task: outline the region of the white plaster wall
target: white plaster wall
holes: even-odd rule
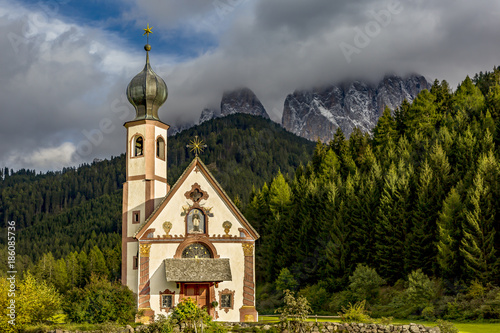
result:
[[[135,270],[133,268],[133,258],[134,256],[138,256],[138,242],[129,242],[131,243],[127,243],[127,285],[133,292],[137,294],[138,292],[138,275],[139,269]]]
[[[164,311],[160,311],[160,303],[159,292],[168,289],[175,292],[174,301],[176,305],[179,301],[179,297],[180,289],[177,288],[175,282],[166,282],[165,267],[163,260],[167,258],[173,258],[176,250],[180,243],[158,243],[156,244],[152,244],[150,251],[149,271],[150,273],[150,303],[151,309],[155,311],[155,314],[161,314],[168,315]]]
[[[244,268],[244,255],[242,245],[241,243],[214,243],[221,258],[230,258],[230,262],[232,278],[232,281],[226,281],[219,283],[218,288],[215,288],[216,299],[220,306],[219,292],[227,288],[228,289],[235,292],[233,309],[228,311],[228,314],[222,309],[217,308],[219,318],[218,321],[234,321],[236,322],[240,320],[239,310],[243,305],[243,290]]]
[[[163,222],[168,221],[172,222],[173,226],[170,235],[185,235],[185,216],[181,216],[182,211],[182,206],[192,205],[192,201],[187,199],[184,194],[191,190],[193,184],[198,183],[203,191],[207,192],[210,197],[206,200],[201,200],[200,204],[205,207],[212,207],[211,211],[214,216],[208,218],[208,228],[209,236],[226,234],[222,225],[224,221],[230,221],[232,224],[229,235],[240,237],[240,233],[237,229],[243,227],[238,221],[236,217],[229,208],[224,201],[220,198],[215,190],[201,172],[197,172],[192,171],[188,176],[185,181],[170,200],[160,214],[157,219],[153,222],[149,228],[156,228],[155,236],[164,234],[162,227]]]
[[[133,237],[141,223],[145,221],[145,188],[143,180],[138,180],[134,181],[128,181],[128,205],[127,218],[128,222],[127,237]],[[133,212],[133,211],[140,210],[140,219],[139,224],[132,224]]]

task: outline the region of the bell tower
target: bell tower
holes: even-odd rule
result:
[[[127,285],[134,293],[138,293],[139,285],[137,270],[139,266],[137,259],[139,255],[139,244],[134,235],[140,227],[151,214],[159,203],[166,195],[169,188],[167,181],[167,133],[169,126],[161,121],[158,116],[158,109],[167,100],[168,90],[164,80],[152,70],[149,60],[149,52],[151,48],[148,42],[144,48],[146,52],[146,63],[143,70],[132,79],[127,88],[127,98],[136,110],[136,118],[123,124],[127,131],[126,142],[126,181],[123,186],[122,227],[122,284]],[[149,26],[144,31],[148,38],[152,32]]]

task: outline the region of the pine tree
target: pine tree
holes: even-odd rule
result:
[[[453,107],[456,112],[465,112],[470,118],[479,116],[484,107],[485,101],[484,97],[480,90],[473,83],[471,79],[467,76],[465,80],[461,83],[456,92],[453,98]]]
[[[452,280],[459,278],[462,274],[461,269],[461,260],[459,251],[459,247],[461,239],[461,232],[463,220],[463,211],[462,201],[456,188],[452,188],[449,193],[443,204],[443,207],[440,213],[437,221],[438,237],[437,250],[438,248],[437,260],[443,277]]]
[[[463,231],[464,235],[461,244],[460,251],[464,258],[466,266],[472,279],[478,279],[484,282],[489,281],[495,272],[496,268],[497,260],[495,256],[494,239],[495,236],[493,204],[491,194],[491,189],[488,184],[484,182],[484,177],[479,173],[475,176],[473,187],[469,189],[468,198],[469,204],[465,212],[465,219],[463,227]],[[479,163],[484,165],[494,162],[484,155]]]
[[[391,140],[393,141],[397,139],[396,123],[394,119],[391,114],[391,110],[387,107],[385,107],[384,111],[373,130],[373,138],[375,145],[380,146],[384,146]]]
[[[406,276],[408,269],[407,257],[408,255],[407,234],[411,227],[410,222],[410,216],[405,212],[410,211],[410,203],[409,199],[410,191],[410,178],[413,172],[409,167],[400,162],[398,169],[393,163],[390,167],[385,178],[377,216],[377,223],[375,227],[377,260],[379,268],[377,269],[383,277],[385,277],[392,283]]]

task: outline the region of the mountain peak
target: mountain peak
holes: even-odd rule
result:
[[[406,98],[410,103],[422,89],[430,89],[430,84],[422,75],[412,74],[403,78],[396,75],[387,75],[376,85],[359,80],[346,81],[339,84],[308,90],[296,91],[286,97],[282,117],[282,126],[293,133],[311,140],[319,139],[324,142],[331,141],[336,130],[340,127],[347,138],[356,126],[367,133],[374,127],[386,106],[393,110]]]
[[[224,92],[220,104],[220,111],[213,108],[204,108],[200,117],[199,123],[218,117],[223,117],[231,114],[240,113],[249,114],[269,119],[269,116],[264,107],[253,91],[248,88],[244,87],[242,88],[236,89]]]

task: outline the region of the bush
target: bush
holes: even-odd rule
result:
[[[406,293],[409,302],[413,305],[414,309],[419,310],[423,309],[430,304],[435,295],[434,285],[427,275],[424,274],[421,269],[419,269],[410,273],[408,279],[408,288],[406,289]]]
[[[135,298],[131,290],[117,282],[113,283],[101,278],[92,275],[88,284],[83,288],[74,288],[67,293],[63,308],[69,319],[75,322],[101,323],[111,321],[121,323],[126,323],[133,320],[136,312],[136,307]]]
[[[299,295],[305,297],[308,301],[312,309],[313,313],[320,314],[325,314],[325,315],[330,313],[329,308],[329,302],[330,295],[323,286],[317,284],[312,286],[308,286],[299,291]]]
[[[185,331],[186,332],[192,332],[197,331],[197,327],[203,327],[209,324],[211,320],[211,318],[205,309],[199,308],[197,304],[190,298],[185,298],[175,307],[171,318],[179,323],[184,323],[187,325]]]
[[[284,290],[284,306],[276,310],[275,312],[280,313],[280,321],[283,326],[287,328],[288,331],[299,332],[304,328],[304,322],[307,318],[307,315],[311,313],[311,309],[308,301],[305,297],[301,296],[295,298],[293,293],[288,290]]]
[[[339,314],[342,322],[349,323],[354,323],[352,322],[361,323],[368,323],[374,321],[370,317],[366,312],[365,308],[366,300],[362,300],[364,301],[358,302],[353,305],[350,303],[346,308],[342,308],[342,310]]]
[[[440,330],[441,333],[459,333],[459,330],[450,322],[442,320],[438,320],[438,326]]]
[[[61,297],[54,287],[48,284],[44,281],[39,281],[28,271],[23,280],[19,281],[18,288],[15,294],[15,301],[16,311],[15,326],[10,325],[6,310],[9,304],[9,297],[10,284],[9,280],[5,277],[0,278],[0,307],[3,311],[0,315],[0,331],[5,332],[17,331],[15,328],[21,328],[28,324],[40,323],[49,319],[61,310]]]
[[[358,301],[367,300],[369,303],[377,298],[381,287],[386,281],[380,277],[376,271],[376,270],[362,264],[358,264],[352,276],[349,277],[349,288]]]
[[[422,315],[426,320],[430,320],[434,318],[435,310],[433,306],[426,306],[422,311]]]

